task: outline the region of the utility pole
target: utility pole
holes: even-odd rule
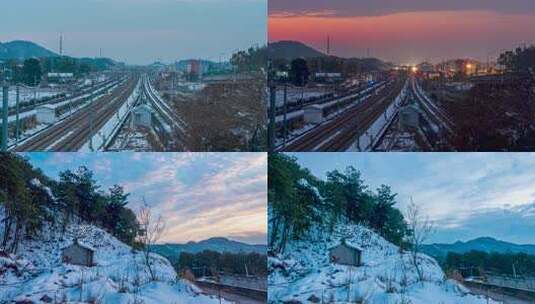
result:
[[[4,81],[3,84],[3,105],[2,110],[3,108],[2,129],[2,151],[7,151],[8,129],[8,98],[9,88],[6,81]]]
[[[268,135],[268,152],[274,152],[275,146],[275,132],[276,122],[275,118],[276,112],[276,84],[274,83],[272,65],[271,61],[268,61],[268,80],[270,104],[269,105],[269,112]]]
[[[89,109],[89,118],[90,136],[89,147],[92,152],[93,150],[93,114],[94,90],[94,79],[92,80],[91,91],[91,95]]]
[[[284,136],[284,140],[283,147],[287,146],[286,145],[287,137],[287,84],[285,81],[284,86],[284,116],[283,120],[284,124],[283,129]]]
[[[276,111],[276,87],[272,84],[271,83],[270,90],[270,104],[269,123],[268,134],[269,142],[269,146],[268,148],[270,152],[274,152],[275,144],[275,135],[276,121],[275,117]]]
[[[18,84],[16,87],[16,146],[18,145],[19,139],[20,124],[19,119],[19,111],[20,93],[20,87]]]

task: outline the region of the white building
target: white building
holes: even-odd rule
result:
[[[74,74],[72,73],[48,73],[47,75],[47,79],[49,83],[64,83],[72,81],[74,78]]]
[[[304,122],[308,124],[308,123],[317,124],[321,123],[323,120],[323,108],[321,105],[313,104],[314,105],[306,106],[304,109]]]
[[[36,107],[36,118],[38,123],[47,124],[53,124],[56,120],[56,114],[55,109],[56,108],[51,105],[46,104]]]
[[[140,127],[138,126],[150,128],[152,124],[152,111],[151,107],[145,104],[142,104],[138,106],[133,110],[133,114],[132,123],[133,127]]]

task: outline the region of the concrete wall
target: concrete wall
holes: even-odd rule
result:
[[[92,266],[93,262],[93,253],[89,250],[80,246],[75,245],[71,245],[63,250],[62,255],[63,261],[71,264],[87,266]]]

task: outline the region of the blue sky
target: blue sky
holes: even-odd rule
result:
[[[80,57],[84,56],[93,57],[98,56],[101,47],[104,56],[130,63],[141,64],[151,63],[158,59],[168,62],[178,59],[197,58],[211,59],[217,61],[220,57],[227,58],[237,49],[244,49],[256,44],[265,44],[267,40],[267,0],[46,0],[21,0],[2,3],[2,25],[0,29],[0,42],[14,40],[31,40],[57,52],[59,48],[59,34],[63,32],[65,54]]]
[[[94,171],[96,178],[105,189],[114,184],[122,184],[131,195],[129,207],[137,212],[141,206],[143,196],[156,213],[162,215],[168,224],[162,242],[179,242],[196,241],[220,236],[255,244],[266,244],[267,218],[267,157],[265,153],[45,153],[24,153],[35,166],[40,168],[49,176],[57,180],[59,172],[68,169],[75,169],[83,165]]]
[[[535,244],[535,154],[530,153],[309,153],[292,153],[304,167],[309,168],[313,174],[324,179],[326,172],[335,169],[343,169],[350,164],[361,171],[363,178],[372,190],[383,184],[390,185],[394,192],[398,193],[398,208],[404,212],[411,198],[434,223],[435,230],[430,242],[453,242],[459,240],[467,240],[482,236],[490,236],[510,242]]]

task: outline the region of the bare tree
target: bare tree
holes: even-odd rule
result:
[[[410,244],[411,261],[417,272],[419,280],[423,281],[424,278],[422,269],[418,262],[418,256],[420,252],[421,248],[423,244],[429,237],[433,230],[433,225],[429,218],[422,215],[419,207],[413,202],[411,197],[411,203],[408,207],[406,217],[408,222],[409,228],[411,233],[409,235],[408,240]]]
[[[146,202],[144,197],[143,199],[144,206],[140,210],[138,216],[140,227],[140,233],[138,237],[138,240],[142,246],[143,255],[145,264],[151,276],[151,280],[155,281],[156,279],[150,260],[150,256],[152,252],[154,246],[158,241],[161,237],[165,229],[165,223],[161,215],[154,219],[151,208]]]

